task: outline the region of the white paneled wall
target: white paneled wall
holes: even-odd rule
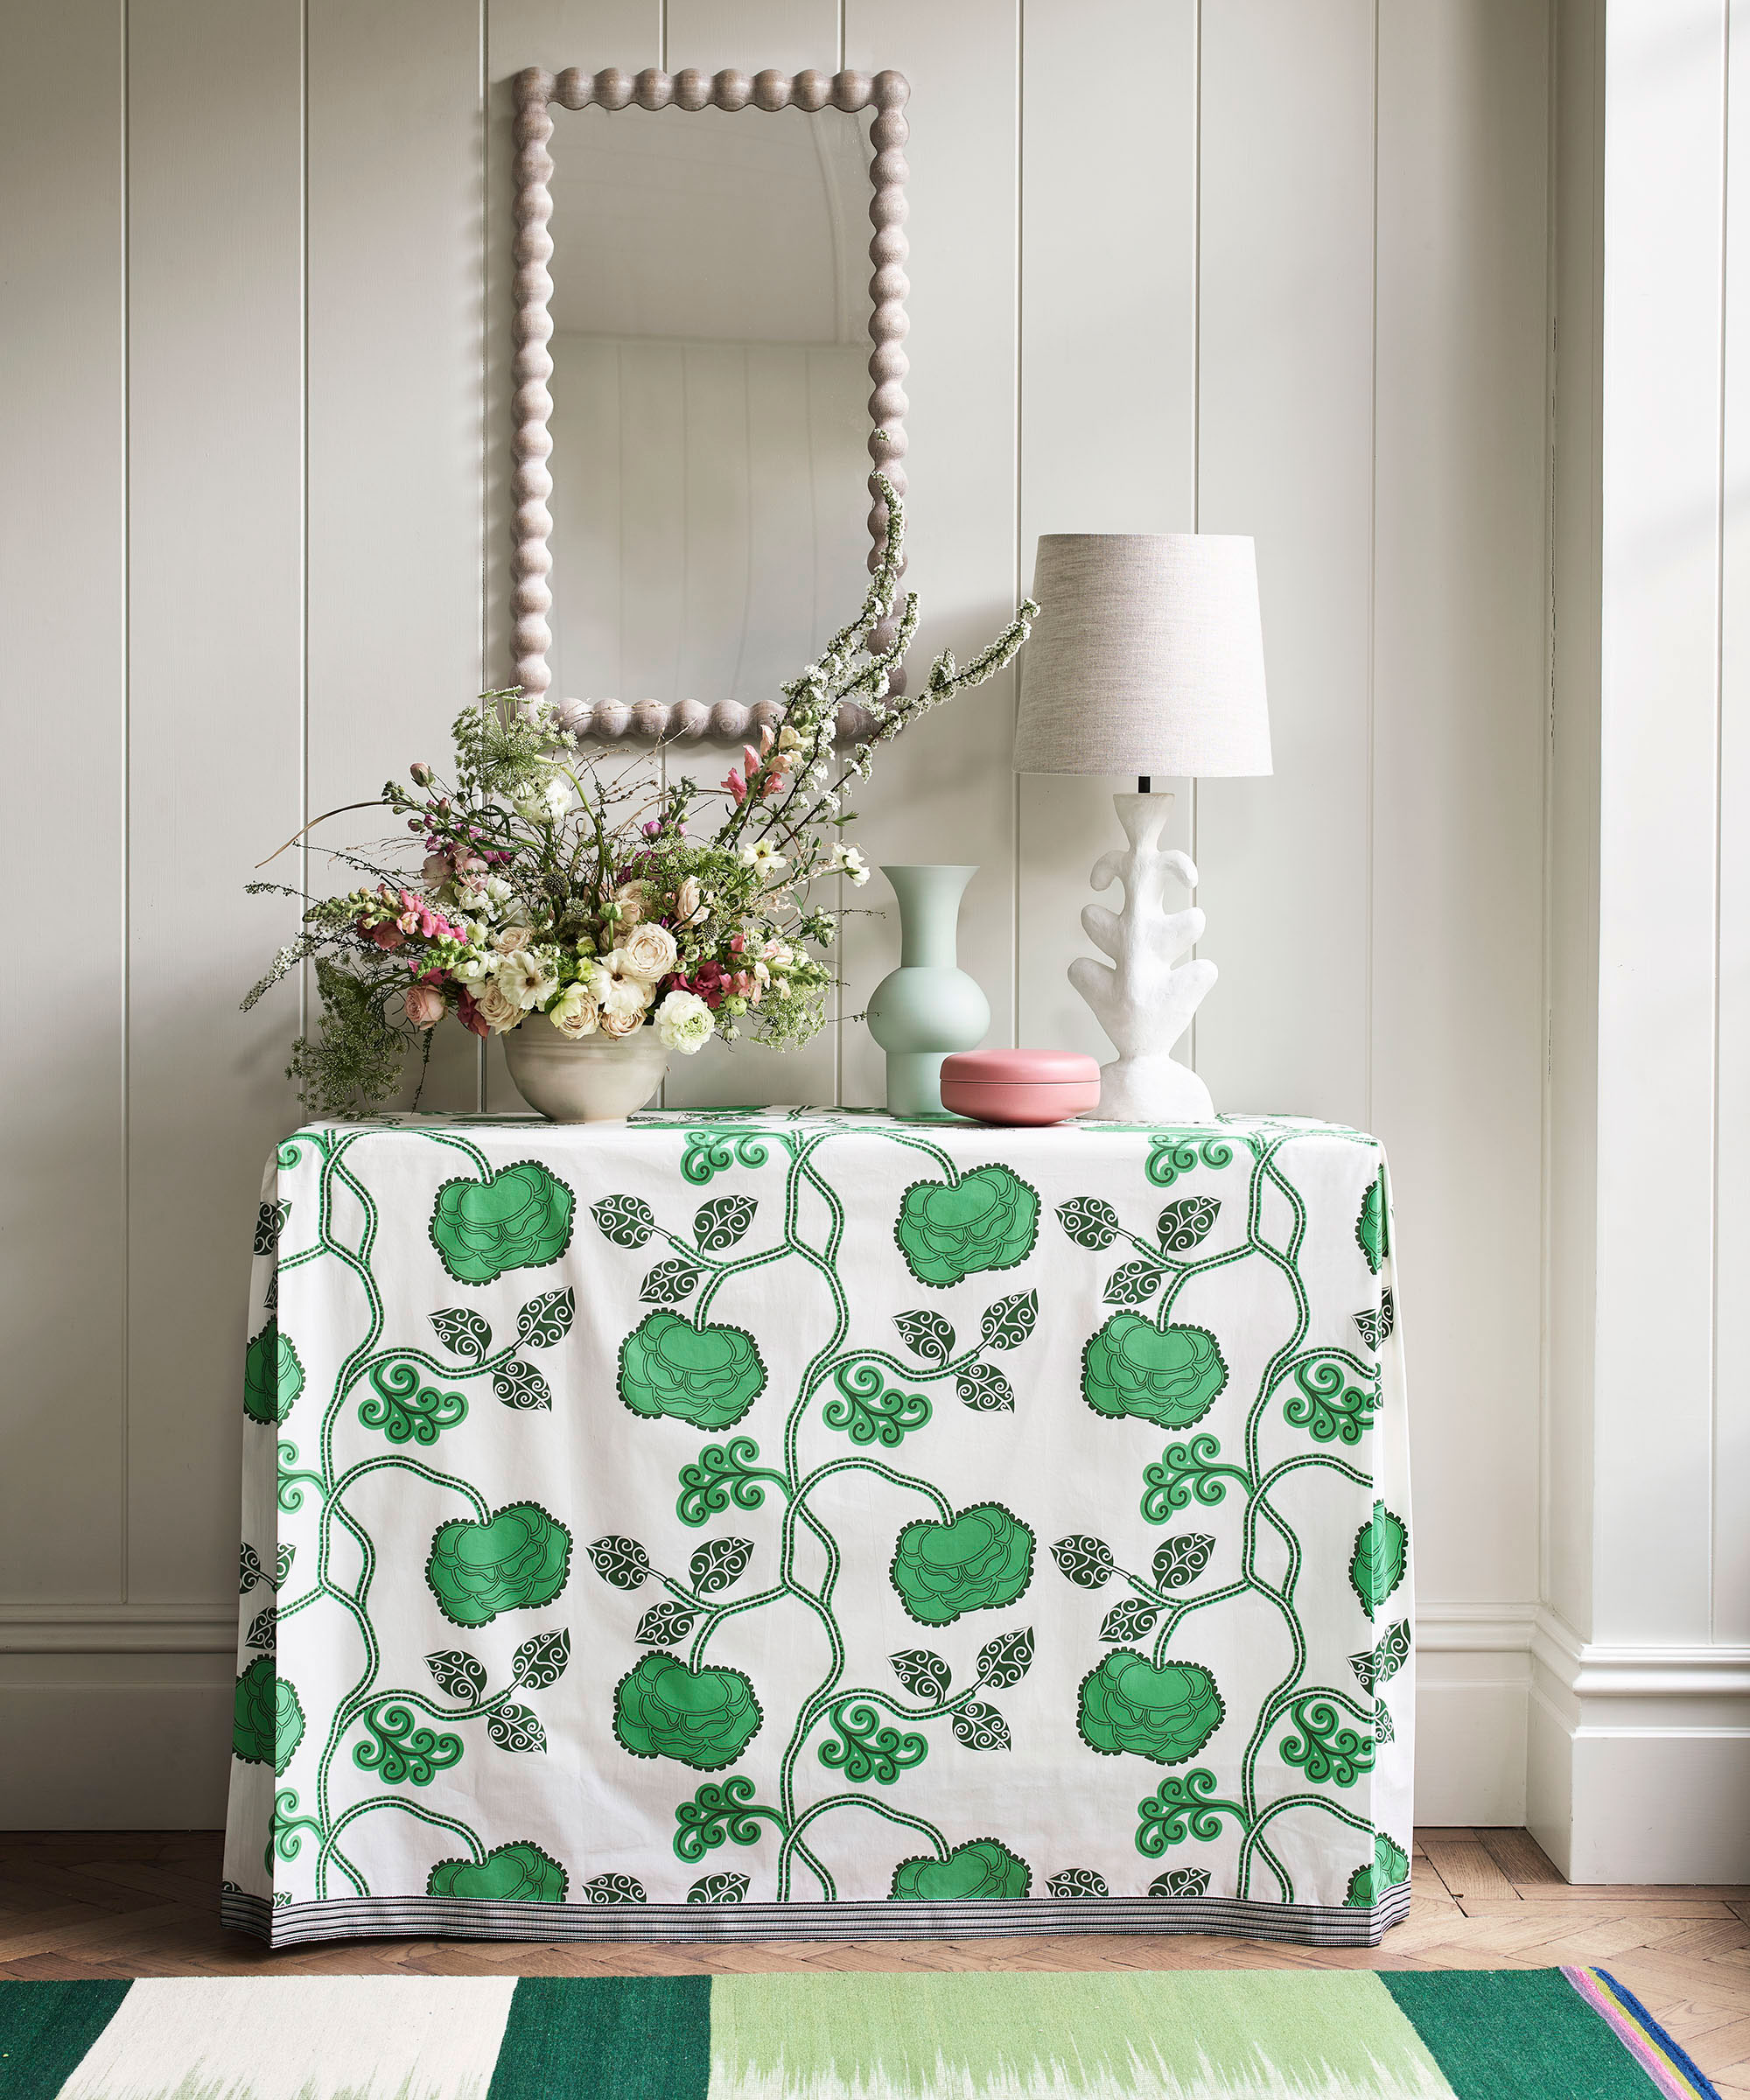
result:
[[[522,66],[896,66],[911,79],[911,576],[924,601],[920,653],[982,641],[1025,589],[1041,530],[1210,528],[1257,534],[1278,768],[1273,780],[1175,787],[1222,977],[1199,1021],[1195,1054],[1220,1102],[1372,1124],[1394,1157],[1413,1368],[1428,1821],[1519,1819],[1529,1628],[1538,1586],[1548,20],[1543,0],[63,0],[0,17],[5,197],[0,256],[8,292],[0,568],[13,779],[10,897],[48,894],[77,927],[79,962],[45,1030],[5,1037],[6,1456],[0,1474],[0,1821],[121,1824],[214,1817],[223,1796],[244,1249],[261,1158],[296,1111],[279,1073],[297,998],[244,1018],[234,1004],[289,924],[289,906],[242,896],[254,864],[312,816],[437,751],[455,709],[505,669],[508,77]],[[994,1040],[1100,1044],[1064,979],[1089,864],[1116,836],[1105,782],[1012,779],[1012,675],[933,718],[877,776],[858,828],[871,858],[975,861],[962,950],[991,1000]],[[670,1099],[879,1099],[879,1054],[850,1020],[794,1060],[707,1054],[671,1082]],[[452,1032],[426,1094],[438,1106],[510,1102],[500,1064]],[[847,1016],[897,955],[891,920],[857,917],[844,944]],[[79,149],[68,150],[63,82],[79,82]]]

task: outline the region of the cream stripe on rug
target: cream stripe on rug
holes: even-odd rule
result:
[[[137,1980],[59,2096],[59,2100],[294,2100],[314,2094],[325,2100],[483,2100],[492,2079],[514,1989],[514,1978],[192,1978]]]

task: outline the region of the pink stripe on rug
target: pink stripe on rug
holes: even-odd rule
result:
[[[1562,1973],[1571,1984],[1606,2021],[1656,2083],[1665,2100],[1695,2100],[1697,2088],[1642,2024],[1634,2019],[1589,1968],[1563,1964]]]

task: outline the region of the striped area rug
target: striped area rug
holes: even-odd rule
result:
[[[1082,1975],[991,1973],[585,1978],[309,1978],[0,1984],[0,2095],[6,2100],[1690,2100],[1714,2090],[1630,1995],[1600,1969],[1404,1972],[1217,1971]]]

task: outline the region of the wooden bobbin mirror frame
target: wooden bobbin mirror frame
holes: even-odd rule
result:
[[[906,199],[908,81],[897,72],[719,73],[565,69],[556,75],[531,66],[514,76],[513,553],[511,564],[513,681],[531,696],[547,696],[550,685],[551,536],[551,317],[552,107],[700,110],[872,110],[871,182],[870,458],[904,497],[907,259]],[[562,709],[566,725],[587,739],[741,738],[781,718],[782,703],[775,698],[748,704],[734,701],[569,702]],[[870,570],[877,568],[886,535],[887,508],[871,478]],[[873,723],[864,709],[849,704],[840,711],[841,735],[859,738]],[[896,624],[891,619],[875,631],[871,647],[886,647]]]

